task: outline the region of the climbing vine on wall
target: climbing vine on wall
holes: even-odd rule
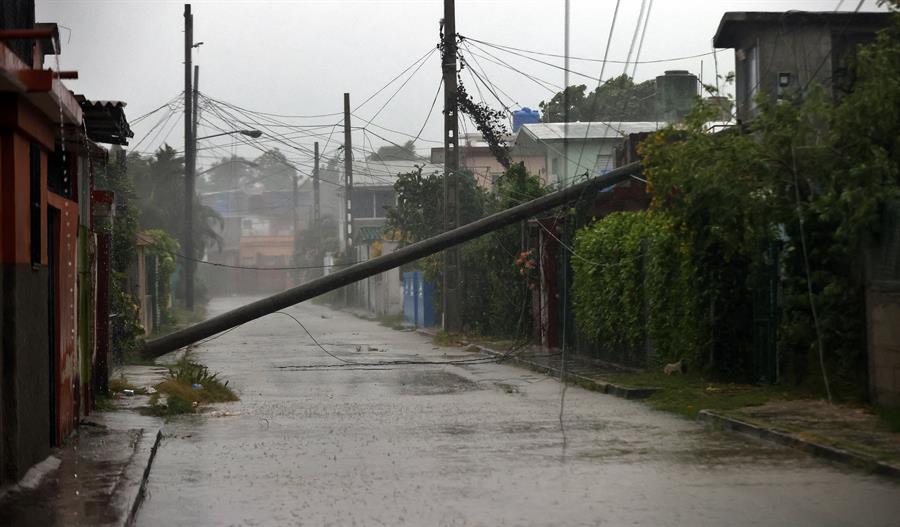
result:
[[[619,212],[610,215],[578,232],[575,243],[575,256],[571,261],[575,275],[573,287],[573,303],[579,328],[596,342],[613,347],[640,363],[648,338],[657,362],[668,362],[683,359],[695,365],[699,364],[700,337],[703,333],[694,281],[696,271],[683,245],[675,234],[671,219],[663,214],[647,212]]]

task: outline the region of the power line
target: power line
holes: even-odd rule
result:
[[[716,50],[714,51],[692,55],[642,61],[610,60],[570,56],[569,59],[600,63],[604,62],[612,64],[624,64],[628,63],[635,64],[649,64],[671,62],[700,58],[725,51],[726,50]],[[486,45],[493,48],[510,50],[537,55],[559,58],[566,58],[565,55],[554,54],[493,43],[478,39],[466,35],[463,39]]]
[[[363,101],[353,109],[354,112],[358,110],[398,79],[417,64],[421,61],[423,62],[435,52],[436,48],[431,48],[426,54],[417,59],[409,66],[397,75],[381,88]]]
[[[634,78],[636,71],[637,65],[641,63],[640,58],[642,50],[653,5],[653,0],[650,0],[646,13],[640,39],[634,64],[632,69],[632,73],[631,77]],[[714,49],[711,53],[716,61],[717,59],[717,51]],[[648,61],[644,63],[652,63]],[[689,57],[692,58],[699,58],[697,57]]]

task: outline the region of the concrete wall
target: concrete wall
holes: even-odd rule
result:
[[[48,295],[49,273],[47,267],[39,266],[34,270],[30,264],[5,264],[0,264],[0,282],[2,286],[2,325],[0,329],[0,352],[2,359],[0,386],[0,428],[2,432],[2,446],[0,452],[0,484],[11,483],[19,480],[32,464],[42,461],[49,453],[50,439],[50,391],[48,325]]]
[[[590,141],[572,140],[568,142],[567,152],[561,140],[545,141],[546,147],[546,184],[560,184],[562,188],[571,185],[577,177],[588,171],[592,176],[614,168],[615,158],[615,149],[622,141],[621,137],[608,140],[594,140]]]
[[[831,33],[829,28],[824,26],[802,26],[785,28],[779,27],[759,27],[757,32],[750,32],[742,38],[739,48],[735,50],[737,118],[744,121],[752,119],[755,115],[753,98],[761,91],[774,101],[780,92],[796,94],[813,81],[828,87],[832,71],[831,58]],[[790,74],[790,83],[779,89],[779,76],[782,72]]]

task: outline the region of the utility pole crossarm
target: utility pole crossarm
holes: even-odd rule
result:
[[[641,163],[632,163],[608,173],[494,214],[463,226],[402,248],[391,253],[346,268],[233,310],[159,338],[147,341],[142,351],[146,357],[156,357],[213,336],[219,333],[344,286],[422,258],[531,217],[613,186],[641,173]]]

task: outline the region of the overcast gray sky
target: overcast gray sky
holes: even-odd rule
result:
[[[195,41],[204,43],[194,54],[194,63],[200,65],[200,91],[212,97],[250,110],[289,115],[329,114],[342,111],[342,93],[348,90],[354,107],[435,46],[443,10],[442,0],[333,0],[329,1],[193,1]],[[183,89],[183,1],[37,0],[37,20],[60,23],[63,49],[59,67],[80,72],[80,79],[65,84],[92,99],[116,99],[128,102],[127,115],[133,120],[172,99]],[[710,53],[711,41],[724,11],[834,10],[839,0],[654,0],[641,55],[642,61]],[[562,53],[564,44],[564,2],[560,0],[457,0],[457,32],[483,41],[550,53]],[[354,133],[354,146],[370,148],[385,144],[375,133],[398,143],[408,138],[373,126],[377,125],[414,135],[421,129],[441,78],[438,54],[433,54],[368,128],[373,134]],[[572,0],[571,55],[579,57],[603,57],[616,0]],[[492,83],[516,104],[535,108],[552,93],[517,72],[489,62],[484,54],[478,61]],[[180,149],[184,128],[174,120],[148,134],[153,125],[171,111],[167,108],[136,124],[133,144],[139,151],[152,151],[165,141]],[[629,49],[641,6],[640,0],[621,0],[608,59],[624,61]],[[637,65],[636,80],[651,78],[668,69],[688,69],[699,75],[702,63],[704,82],[714,84],[714,57],[708,56],[675,62]],[[563,85],[563,71],[490,48],[484,48],[514,67],[556,85]],[[200,166],[232,151],[252,158],[260,153],[227,136],[205,141],[204,146],[224,145],[201,151]],[[356,111],[353,126],[364,126],[399,86],[403,78]],[[441,137],[440,99],[417,144],[422,154]],[[570,68],[595,79],[572,75],[569,82],[596,86],[601,63],[572,60]],[[291,142],[301,146],[293,149],[263,138],[259,146],[278,146],[297,162],[309,162],[301,150],[315,139],[293,132]],[[273,118],[290,123],[334,125],[340,116],[305,119]],[[723,75],[734,68],[731,51],[718,53],[718,72]],[[624,64],[608,64],[604,77],[623,73]],[[342,141],[339,127],[329,144],[329,151]],[[315,130],[324,146],[330,127]],[[475,95],[474,80],[464,71],[463,80]],[[561,66],[562,58],[537,57]],[[856,0],[844,2],[842,9],[855,9]],[[875,0],[867,0],[862,10],[875,9]],[[200,136],[217,132],[204,125]],[[483,88],[487,102],[500,106]]]

